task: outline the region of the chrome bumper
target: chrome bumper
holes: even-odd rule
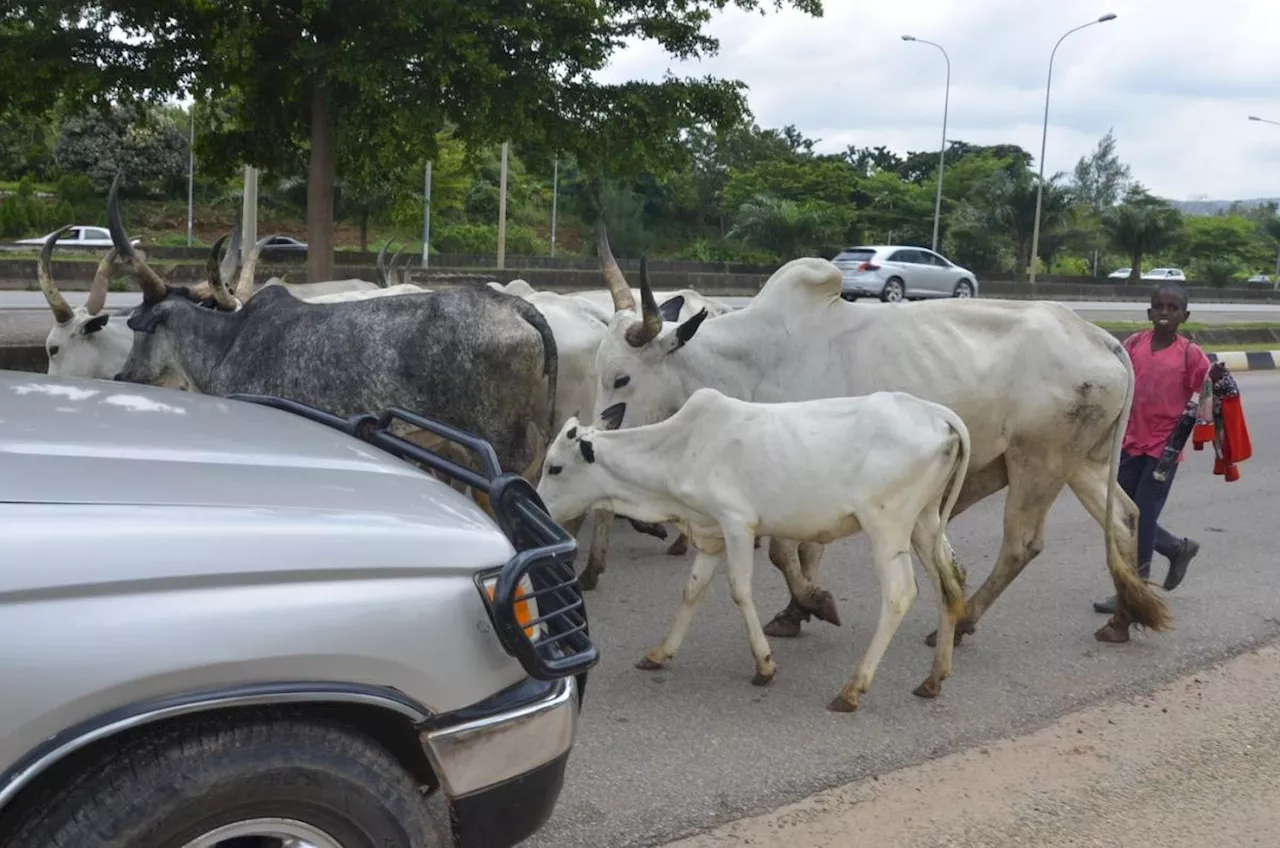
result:
[[[570,677],[559,680],[549,695],[538,701],[515,708],[510,711],[422,734],[422,739],[428,758],[448,796],[456,798],[525,774],[562,756],[571,748],[575,737],[579,710],[576,678]]]

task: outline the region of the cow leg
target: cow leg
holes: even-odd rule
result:
[[[894,527],[902,522],[890,516],[878,516],[863,525],[872,539],[873,554],[881,590],[882,603],[876,630],[871,642],[856,668],[852,677],[829,704],[828,709],[834,712],[852,712],[858,708],[861,695],[868,691],[883,655],[918,593],[910,557],[911,533],[909,528]]]
[[[682,531],[666,550],[666,554],[672,556],[680,556],[685,554],[688,549],[688,535]]]
[[[641,522],[628,517],[627,520],[636,531],[648,535],[653,536],[664,541],[668,533],[665,527],[662,523]]]
[[[1096,639],[1106,642],[1128,642],[1130,624],[1138,624],[1159,631],[1167,629],[1170,616],[1166,605],[1137,574],[1137,531],[1139,510],[1131,498],[1118,485],[1113,500],[1112,521],[1113,543],[1107,551],[1108,568],[1116,588],[1117,606],[1115,615],[1094,634]],[[1107,489],[1110,482],[1110,470],[1107,463],[1094,461],[1074,472],[1068,480],[1070,487],[1085,508],[1105,531]]]
[[[686,634],[696,608],[701,602],[709,585],[724,557],[724,551],[714,553],[698,552],[692,565],[690,575],[684,589],[681,607],[672,625],[661,644],[647,653],[635,666],[642,670],[657,670],[676,655]]]
[[[802,622],[814,615],[836,626],[841,624],[837,606],[831,593],[817,585],[812,578],[825,547],[817,543],[792,541],[770,537],[769,556],[771,563],[783,573],[791,598],[786,608],[775,616],[763,630],[767,636],[782,638],[794,638],[799,636]]]
[[[984,613],[1026,566],[1043,549],[1045,521],[1049,510],[1066,483],[1065,475],[1055,461],[1055,451],[1011,446],[1005,457],[1009,483],[1004,514],[1004,530],[1001,549],[995,566],[984,582],[968,601],[966,617],[957,629],[955,642],[959,644],[965,634],[974,632],[976,624]],[[926,641],[932,646],[936,638],[936,630]]]
[[[732,599],[743,617],[756,667],[752,683],[758,686],[766,685],[772,681],[777,670],[753,600],[752,581],[754,567],[753,534],[744,530],[725,531],[724,541],[728,567],[728,575]]]
[[[587,563],[582,576],[582,584],[584,589],[594,589],[598,584],[599,575],[606,570],[606,558],[611,536],[611,529],[614,515],[611,510],[603,509],[593,510],[594,525]],[[590,585],[586,584],[589,579]]]
[[[954,555],[941,524],[939,499],[924,510],[917,522],[912,535],[912,544],[933,584],[939,616],[934,662],[929,676],[912,692],[918,696],[932,698],[940,694],[942,681],[948,677],[951,671],[955,629],[958,622],[965,614],[962,573],[955,562]],[[944,534],[939,545],[939,532]],[[948,581],[944,575],[951,575]]]

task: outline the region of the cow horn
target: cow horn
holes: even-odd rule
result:
[[[236,271],[239,265],[241,250],[242,231],[240,210],[237,209],[235,215],[229,243],[226,252],[220,265],[220,277],[228,286],[231,280],[235,279]]]
[[[213,296],[220,309],[227,311],[235,311],[236,307],[235,300],[222,277],[218,258],[219,252],[228,236],[224,234],[215,241],[207,261],[207,269],[209,277],[209,281]]]
[[[632,292],[611,251],[603,218],[598,218],[596,225],[597,251],[601,264],[601,270],[612,295],[615,311],[635,310],[636,306]]]
[[[385,288],[389,285],[388,280],[385,262],[385,256],[391,240],[389,238],[378,252],[375,264],[375,280],[379,288]]]
[[[263,248],[277,234],[271,234],[257,241],[251,249],[244,263],[241,267],[237,285],[234,293],[236,298],[243,304],[248,302],[255,290],[254,281],[257,263]]]
[[[642,257],[640,261],[640,283],[643,317],[643,321],[628,328],[626,335],[627,341],[634,347],[641,347],[656,338],[662,328],[663,320],[648,279],[646,259]]]
[[[40,252],[37,269],[38,273],[39,284],[58,324],[64,324],[72,320],[74,313],[63,296],[56,287],[53,280],[51,269],[51,257],[54,244],[62,234],[74,226],[69,224],[60,229],[47,238]]]
[[[130,242],[122,223],[119,210],[118,189],[121,173],[117,172],[108,195],[108,226],[114,246],[120,257],[129,263],[142,290],[144,302],[153,303],[164,299],[167,295],[167,287],[164,279],[139,256]]]
[[[407,245],[407,243],[400,246],[392,256],[389,265],[391,272],[395,275],[397,283],[404,284],[404,269],[407,268],[407,264],[398,270],[396,267],[397,260]]]
[[[111,267],[116,260],[118,253],[113,246],[104,256],[97,267],[90,291],[85,303],[86,312],[91,316],[97,315],[104,308],[108,287]]]

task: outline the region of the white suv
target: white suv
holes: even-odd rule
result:
[[[944,297],[968,298],[978,296],[976,274],[925,248],[909,246],[883,245],[844,248],[832,261],[842,272],[842,297],[850,301],[866,296],[878,297],[885,302]]]

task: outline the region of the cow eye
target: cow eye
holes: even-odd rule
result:
[[[61,348],[57,345],[52,345],[49,349],[49,356],[56,356]]]
[[[630,377],[625,375],[615,379],[613,386],[614,389],[621,389],[630,383]]]
[[[559,465],[550,465],[547,471],[548,475],[554,476],[559,474],[563,471],[563,466]]]

